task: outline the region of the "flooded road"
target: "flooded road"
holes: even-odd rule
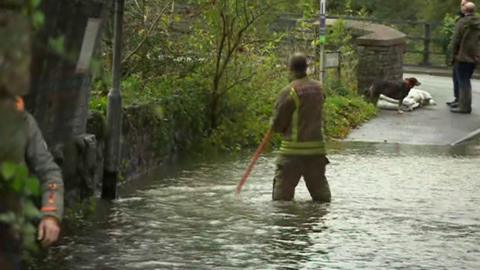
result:
[[[272,154],[261,158],[239,199],[234,196],[234,189],[246,166],[249,156],[225,157],[182,164],[168,170],[159,169],[143,179],[141,186],[123,192],[122,198],[108,205],[99,203],[96,215],[86,220],[79,221],[64,237],[60,245],[51,250],[42,267],[35,269],[480,269],[480,149],[477,144],[458,148],[430,147],[352,143],[335,147],[329,156],[331,163],[326,169],[331,188],[333,201],[329,204],[312,203],[302,180],[298,186],[294,202],[271,202],[272,180],[275,160]]]

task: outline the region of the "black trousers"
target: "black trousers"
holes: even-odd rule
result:
[[[457,101],[458,103],[459,97],[459,86],[457,74],[457,67],[456,69],[457,64],[454,64],[453,68],[452,69],[453,72],[452,73],[453,86],[454,96],[455,101]]]
[[[460,110],[467,110],[465,111],[471,110],[472,95],[471,78],[476,67],[474,63],[461,62],[457,62],[454,66],[453,81],[454,79],[454,90],[456,99],[458,99],[459,105]]]

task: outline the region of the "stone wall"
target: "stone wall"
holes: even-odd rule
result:
[[[167,159],[171,158],[175,153],[177,148],[172,127],[169,123],[156,113],[156,105],[152,104],[144,104],[140,105],[130,106],[123,109],[123,125],[121,145],[120,175],[124,178],[128,179],[138,175],[158,166]]]
[[[392,28],[382,25],[364,22],[352,21],[347,21],[347,27],[350,28],[353,34],[356,38],[357,49],[359,58],[359,63],[357,69],[358,90],[361,95],[369,88],[373,81],[378,80],[394,80],[403,78],[403,60],[406,47],[406,35]]]
[[[374,80],[383,79],[392,80],[397,79],[401,79],[403,75],[403,63],[404,45],[393,45],[391,46],[358,46],[359,61],[357,69],[358,90],[360,94],[363,94],[370,86]]]
[[[178,152],[178,145],[182,143],[175,139],[175,134],[171,125],[156,114],[155,109],[155,105],[144,104],[123,108],[123,117],[121,146],[120,171],[119,171],[121,180],[125,181],[158,166],[164,162],[174,158]],[[95,170],[91,187],[100,190],[103,174],[106,126],[105,117],[101,112],[91,112],[87,124],[87,133],[93,134],[96,139],[96,153],[92,158],[95,164]]]

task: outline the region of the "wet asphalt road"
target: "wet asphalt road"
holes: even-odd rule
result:
[[[430,92],[437,104],[436,106],[429,106],[417,109],[412,112],[408,112],[403,114],[399,114],[395,111],[389,111],[383,110],[379,112],[378,117],[365,124],[352,132],[346,140],[351,141],[374,142],[384,142],[417,145],[447,145],[457,141],[480,128],[480,80],[472,80],[472,114],[468,115],[451,113],[445,102],[453,100],[452,82],[451,78],[427,75],[411,74],[404,74],[404,77],[415,77],[423,84],[417,88],[423,90]]]

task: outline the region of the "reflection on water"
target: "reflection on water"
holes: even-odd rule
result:
[[[271,202],[271,191],[274,163],[274,155],[261,158],[239,199],[234,196],[234,189],[248,161],[248,156],[237,158],[224,157],[220,159],[183,165],[172,171],[159,170],[145,179],[145,185],[125,192],[121,199],[110,205],[100,203],[97,215],[76,226],[63,239],[61,245],[51,251],[43,266],[35,269],[480,269],[480,190],[479,173],[480,151],[476,144],[454,148],[352,143],[334,146],[329,157],[331,161],[327,173],[334,200],[329,204],[313,204],[303,182],[297,187],[296,202]]]

